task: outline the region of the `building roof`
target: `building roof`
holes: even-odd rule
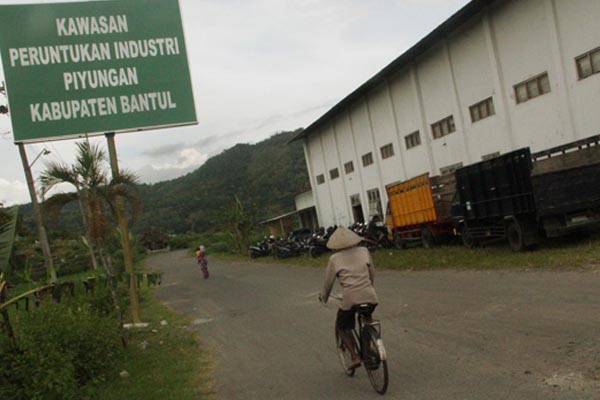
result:
[[[269,219],[264,221],[259,222],[259,224],[266,224],[278,221],[282,219],[288,218],[315,207],[316,206],[310,206],[301,209],[286,213]]]
[[[414,62],[415,59],[437,44],[442,39],[446,37],[472,18],[482,12],[485,8],[494,3],[507,0],[472,0],[417,43],[393,61],[371,78],[335,105],[328,111],[306,128],[294,136],[288,143],[305,138],[330,120],[346,107],[394,74],[400,70]]]

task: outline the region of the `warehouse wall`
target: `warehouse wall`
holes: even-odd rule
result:
[[[562,59],[565,69],[567,95],[573,115],[575,135],[578,139],[587,137],[600,133],[600,115],[598,108],[600,93],[600,74],[594,75],[582,80],[577,80],[577,70],[574,59],[579,56],[600,46],[600,31],[597,26],[600,18],[600,1],[588,0],[579,0],[575,2],[567,2],[554,0],[557,18],[557,27],[559,34],[559,43],[562,50]]]
[[[528,146],[537,151],[600,133],[600,73],[579,80],[575,58],[600,46],[600,30],[596,27],[600,16],[600,2],[596,0],[510,0],[498,3],[439,41],[429,50],[336,115],[328,125],[304,139],[312,186],[321,225],[347,225],[353,222],[350,196],[359,194],[364,215],[367,219],[370,211],[367,191],[379,189],[382,207],[385,211],[386,202],[385,185],[427,172],[437,175],[454,167],[480,161],[483,157]],[[547,73],[550,92],[517,103],[515,85],[540,76]],[[492,103],[494,114],[474,121],[469,107],[487,99]],[[452,116],[455,131],[434,139],[432,124]],[[405,137],[417,131],[421,143],[410,148]],[[372,153],[373,163],[364,167],[362,157],[368,153]],[[344,164],[351,161],[355,170],[347,175],[344,170]],[[331,179],[329,171],[338,167],[339,178]],[[383,159],[381,148],[388,145],[388,158]],[[318,185],[315,176],[324,174],[324,182]],[[394,154],[389,156],[389,144]]]

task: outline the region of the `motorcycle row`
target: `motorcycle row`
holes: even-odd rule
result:
[[[311,257],[316,257],[330,251],[326,245],[330,237],[337,228],[335,225],[327,228],[320,227],[314,232],[308,229],[298,229],[291,232],[284,238],[277,238],[273,235],[266,237],[249,248],[249,256],[252,258],[271,256],[275,258],[282,259],[307,255]],[[393,243],[389,240],[387,228],[373,220],[368,223],[355,223],[348,227],[364,239],[360,245],[365,246],[371,250],[379,248],[389,248],[393,247]]]

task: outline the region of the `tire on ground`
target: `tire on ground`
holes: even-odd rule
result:
[[[436,238],[429,228],[424,228],[421,232],[421,240],[424,248],[426,248],[430,249],[436,246],[437,242]]]
[[[512,250],[516,252],[522,251],[526,249],[524,241],[523,229],[517,220],[511,220],[506,227],[506,238]]]

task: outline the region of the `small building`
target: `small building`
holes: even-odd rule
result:
[[[295,204],[296,208],[300,221],[300,227],[309,229],[313,232],[316,231],[319,226],[318,221],[315,205],[314,198],[312,191],[307,191],[296,196],[295,200]]]
[[[597,26],[600,16],[600,0],[472,0],[428,35],[347,96],[293,139],[302,140],[318,219],[321,225],[346,225],[383,214],[387,202],[385,188],[388,183],[406,180],[421,174],[443,175],[465,165],[527,146],[534,152],[597,135],[600,130],[600,30]]]
[[[295,201],[296,210],[261,222],[260,224],[265,225],[269,231],[269,234],[278,237],[284,237],[290,232],[301,228],[308,229],[313,233],[318,227],[318,223],[316,211],[314,203],[314,197],[311,191],[307,191],[296,196]]]

